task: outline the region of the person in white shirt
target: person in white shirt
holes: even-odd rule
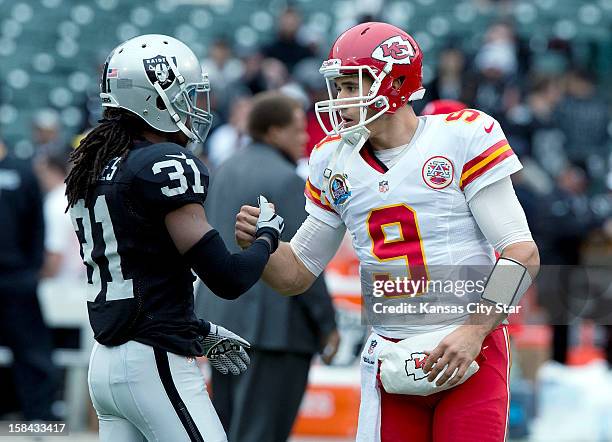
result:
[[[251,97],[245,96],[236,100],[232,103],[229,121],[216,129],[210,135],[207,143],[208,149],[207,158],[212,168],[217,168],[226,160],[239,150],[244,148],[252,141],[247,132],[247,118],[252,106],[252,101]]]
[[[36,160],[36,172],[45,195],[43,203],[43,210],[45,225],[45,257],[41,274],[41,278],[81,279],[83,268],[80,257],[78,240],[75,236],[70,216],[66,213],[67,201],[65,194],[66,187],[64,183],[67,173],[67,154],[57,153],[46,154]]]

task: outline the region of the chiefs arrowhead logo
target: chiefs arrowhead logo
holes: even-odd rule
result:
[[[405,360],[405,369],[407,377],[413,377],[415,381],[423,379],[427,377],[427,374],[423,372],[423,368],[426,362],[427,354],[423,352],[415,352],[410,354],[412,358]]]
[[[409,40],[405,40],[402,36],[398,35],[390,38],[381,43],[380,45],[375,48],[372,54],[372,58],[385,62],[389,62],[399,64],[411,64],[411,58],[415,56],[415,51]]]

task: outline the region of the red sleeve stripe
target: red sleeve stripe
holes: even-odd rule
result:
[[[320,197],[321,191],[312,184],[309,179],[307,179],[306,184],[306,190],[304,190],[308,193],[312,193],[314,197]]]
[[[462,170],[462,176],[473,167],[493,153],[498,149],[508,144],[508,142],[505,138],[490,147],[476,157],[467,162],[464,166]]]
[[[307,180],[304,193],[306,197],[310,200],[316,205],[324,210],[334,213],[337,213],[326,203],[325,205],[321,200],[320,196],[322,192],[312,185],[309,180]]]
[[[508,145],[507,149],[503,150],[503,151],[481,167],[476,170],[471,174],[464,179],[463,176],[460,182],[460,187],[462,191],[466,186],[489,170],[507,158],[512,156],[515,154]]]

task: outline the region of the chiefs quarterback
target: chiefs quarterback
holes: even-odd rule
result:
[[[503,441],[506,433],[509,399],[509,347],[504,321],[509,307],[515,307],[539,268],[539,254],[509,176],[522,167],[495,118],[470,108],[443,115],[416,116],[410,103],[423,97],[421,48],[407,32],[389,24],[372,22],[356,25],[337,38],[320,70],[327,84],[329,99],[316,104],[317,117],[327,135],[314,149],[309,159],[309,175],[305,191],[308,217],[289,243],[281,243],[265,268],[263,279],[283,294],[301,294],[325,268],[348,229],[359,260],[363,299],[372,296],[373,279],[402,271],[412,278],[431,278],[434,266],[489,266],[487,283],[477,296],[477,308],[444,316],[441,320],[428,322],[408,314],[393,323],[373,323],[372,333],[365,346],[361,361],[362,389],[357,440],[361,442],[442,441]],[[245,205],[237,217],[236,238],[244,248],[253,241],[260,209]],[[405,371],[397,368],[397,361],[406,364]],[[419,298],[426,299],[431,293],[420,293]]]

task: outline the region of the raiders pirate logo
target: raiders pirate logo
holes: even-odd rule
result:
[[[443,189],[450,185],[453,179],[454,173],[454,167],[451,161],[445,157],[441,156],[434,156],[426,161],[422,169],[422,177],[425,183],[431,188],[437,190]]]
[[[405,40],[402,36],[398,35],[390,38],[381,43],[380,45],[375,48],[372,54],[372,58],[385,62],[385,63],[390,62],[396,64],[410,64],[412,59],[415,55],[415,51],[409,40]]]
[[[148,59],[143,59],[144,68],[151,83],[152,84],[158,81],[163,89],[167,89],[175,80],[175,74],[170,68],[170,66],[165,56],[158,55]],[[176,57],[171,57],[176,66]]]

